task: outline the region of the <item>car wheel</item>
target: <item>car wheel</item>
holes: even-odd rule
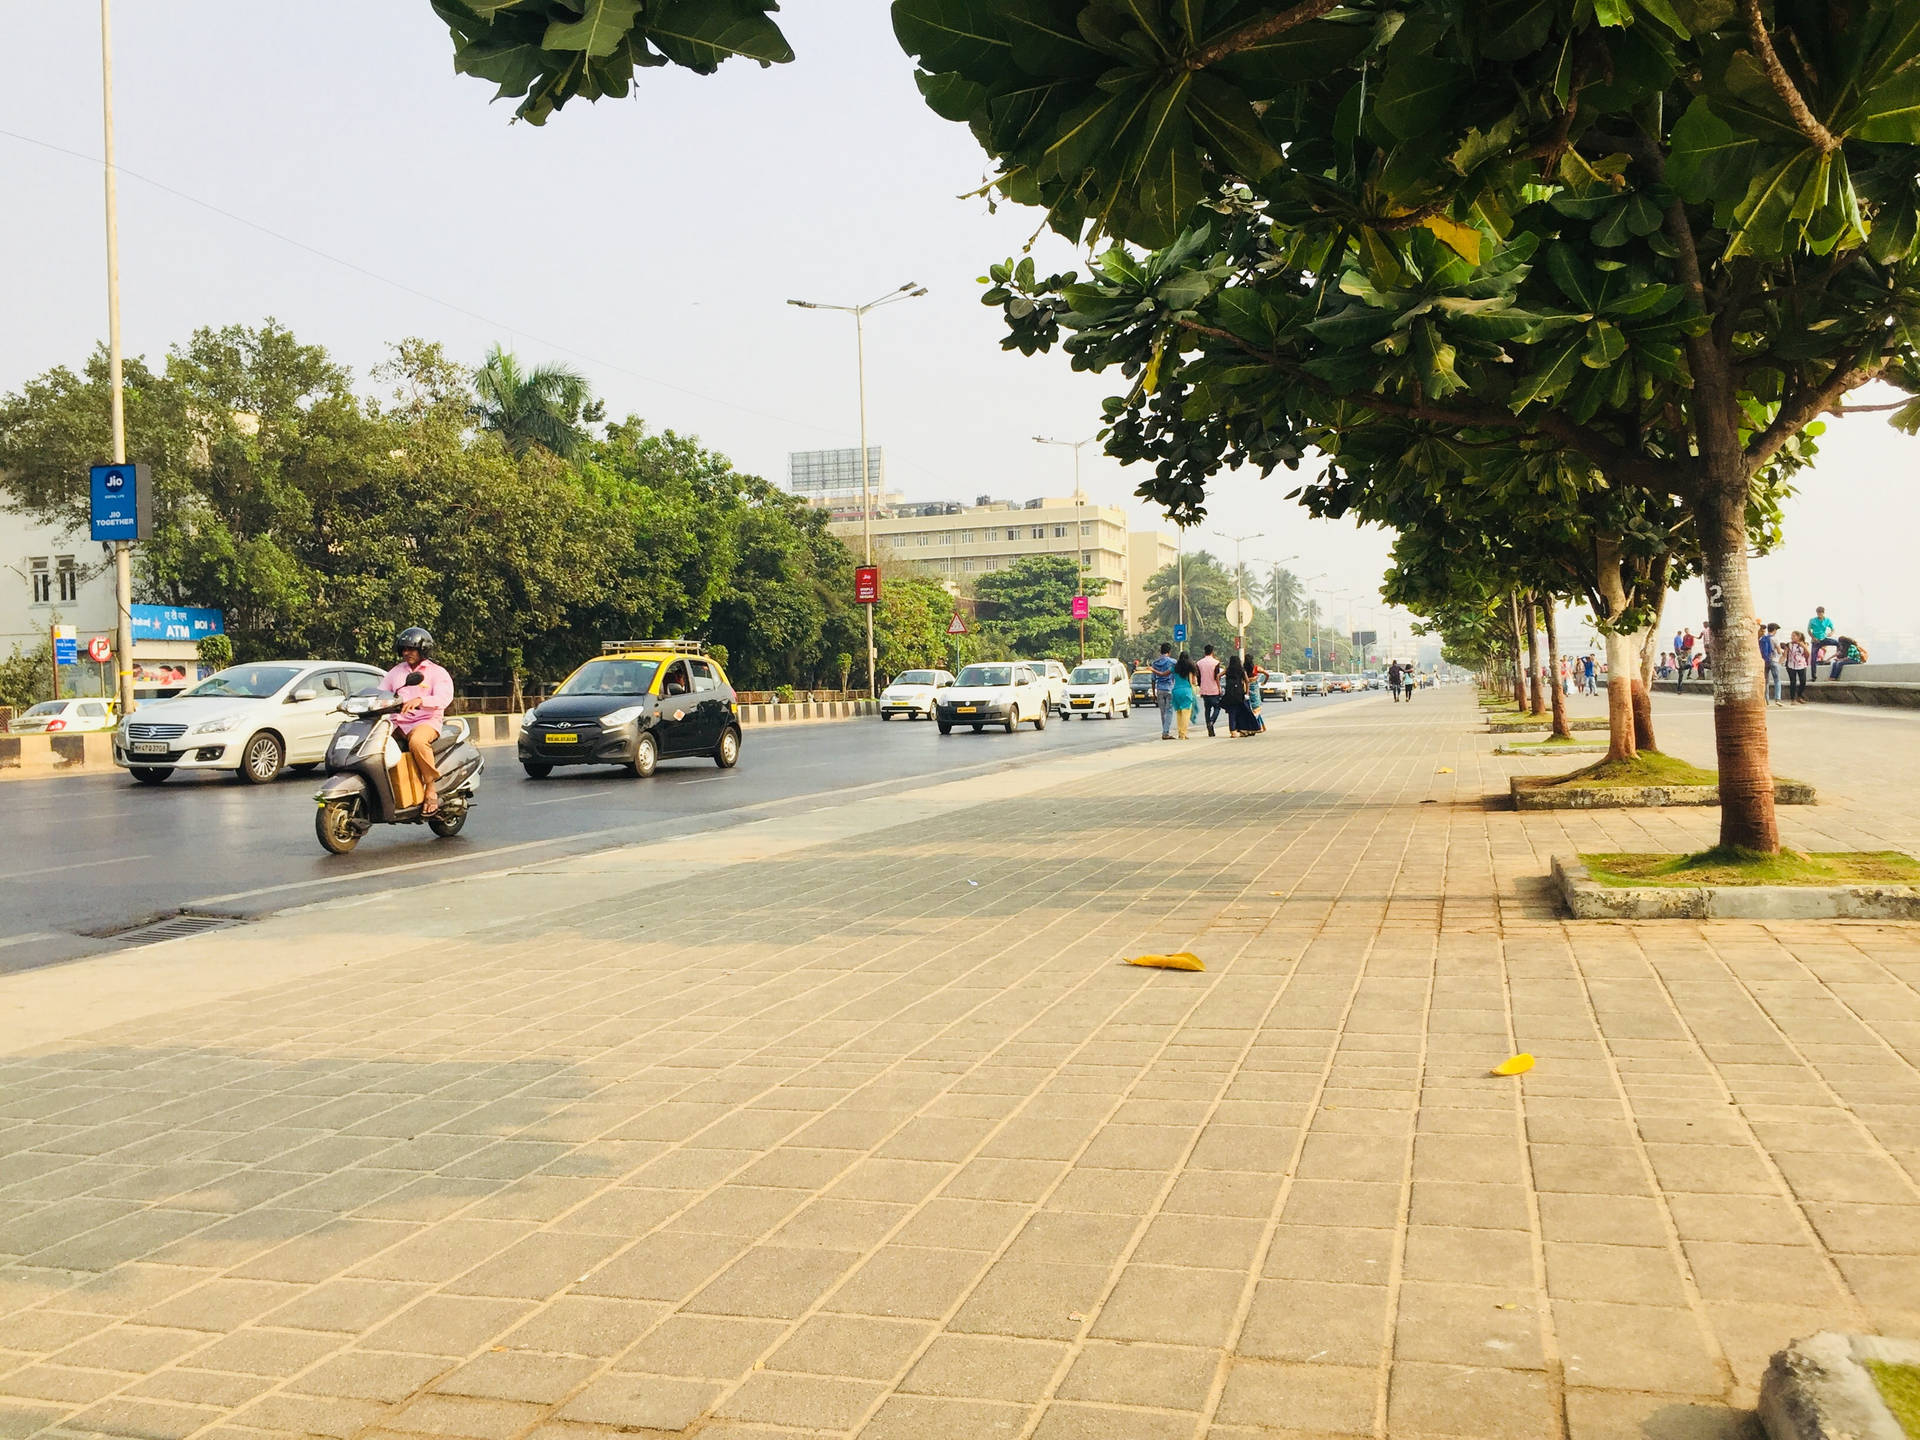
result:
[[[942,735],[949,735],[952,730],[952,726],[950,722],[942,721],[937,721],[938,732]]]
[[[1017,706],[1011,707],[1005,724],[1006,733],[1013,734],[1021,722]]]
[[[730,725],[723,735],[713,757],[717,766],[723,770],[733,768],[737,763],[740,755],[741,733]]]
[[[634,752],[635,757],[629,768],[631,774],[636,778],[649,778],[656,772],[659,757],[657,739],[650,733],[641,733],[637,739]]]
[[[1044,708],[1034,719],[1034,724],[1037,731],[1044,731],[1048,722],[1048,713]]]
[[[255,785],[268,783],[277,778],[284,767],[285,760],[283,744],[272,732],[263,731],[252,737],[245,746],[237,774],[241,782]]]
[[[137,782],[147,785],[158,785],[164,783],[173,773],[173,767],[129,767],[129,773]]]
[[[890,721],[892,717],[891,713],[883,710],[880,714],[880,717],[883,723]]]
[[[528,778],[534,780],[544,780],[551,775],[553,767],[547,764],[530,761],[522,761],[522,767]]]

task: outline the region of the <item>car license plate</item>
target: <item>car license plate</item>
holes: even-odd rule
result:
[[[961,705],[955,707],[956,713],[961,714],[970,714],[977,713],[979,707],[971,705]]]
[[[1083,708],[1090,708],[1092,701],[1090,698],[1074,698],[1071,702],[1072,706]]]
[[[133,742],[129,748],[131,753],[142,755],[166,754],[170,750],[166,742]]]
[[[579,735],[572,733],[552,733],[545,736],[546,744],[578,744]]]

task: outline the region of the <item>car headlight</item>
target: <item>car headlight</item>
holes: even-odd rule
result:
[[[234,728],[237,722],[235,717],[229,716],[201,723],[194,728],[193,734],[207,734],[222,733],[230,731]]]
[[[637,719],[644,712],[645,706],[633,705],[616,710],[601,717],[601,724],[608,728],[623,726]]]
[[[523,729],[533,725],[537,717],[537,709],[529,709],[523,713],[521,725]]]

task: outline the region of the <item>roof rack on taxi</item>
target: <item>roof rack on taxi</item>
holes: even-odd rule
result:
[[[682,639],[659,639],[655,640],[633,640],[603,641],[602,654],[642,652],[661,652],[690,655],[704,655],[707,649],[705,642]]]

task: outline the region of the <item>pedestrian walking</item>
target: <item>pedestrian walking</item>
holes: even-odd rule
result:
[[[1405,701],[1410,703],[1414,695],[1417,682],[1417,676],[1411,663],[1403,664],[1402,679]]]
[[[1583,657],[1583,686],[1584,694],[1588,696],[1595,696],[1597,692],[1596,684],[1597,678],[1595,657],[1590,653]]]
[[[1831,644],[1835,629],[1834,622],[1828,617],[1823,605],[1819,606],[1807,625],[1807,634],[1810,652],[1809,683],[1817,681],[1823,650]]]
[[[1216,735],[1216,722],[1222,708],[1221,691],[1221,678],[1222,666],[1215,653],[1215,648],[1211,643],[1204,647],[1202,658],[1195,664],[1198,671],[1198,690],[1205,708],[1205,722],[1208,736]]]
[[[1228,660],[1223,687],[1223,695],[1230,734],[1237,737],[1257,733],[1253,718],[1247,702],[1247,672],[1240,655],[1236,653]]]
[[[1397,704],[1401,702],[1401,688],[1403,681],[1403,671],[1399,662],[1396,660],[1390,664],[1387,677],[1388,681],[1388,687],[1392,695],[1393,702]]]
[[[1175,663],[1171,701],[1175,718],[1175,738],[1182,740],[1189,738],[1189,727],[1197,709],[1197,695],[1198,671],[1188,652],[1182,650]]]
[[[1676,693],[1683,693],[1685,680],[1691,672],[1695,643],[1695,638],[1691,629],[1687,628],[1677,635],[1675,641],[1675,679]]]
[[[1810,648],[1803,632],[1795,630],[1785,646],[1789,704],[1807,704],[1805,697],[1811,658]]]
[[[1783,704],[1781,697],[1781,670],[1779,648],[1775,638],[1780,627],[1777,623],[1769,622],[1762,627],[1759,638],[1759,644],[1766,680],[1766,689],[1768,704],[1777,706]]]
[[[1175,661],[1172,654],[1172,644],[1162,642],[1159,653],[1151,663],[1155,702],[1160,714],[1163,740],[1173,740],[1173,695]]]
[[[1257,660],[1250,654],[1245,657],[1247,673],[1248,708],[1254,721],[1254,733],[1264,733],[1267,728],[1262,714],[1263,698],[1261,692],[1261,682],[1265,672]]]

